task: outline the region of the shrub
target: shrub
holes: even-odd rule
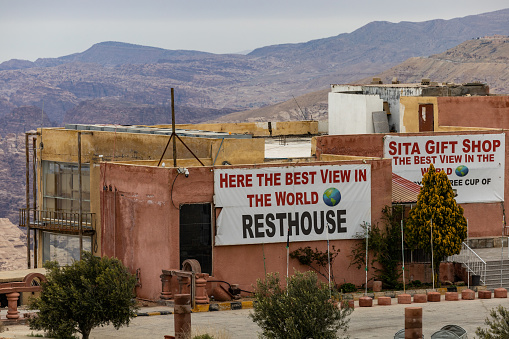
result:
[[[355,292],[357,291],[357,287],[354,284],[350,283],[344,283],[338,287],[338,290],[342,292],[343,293],[350,293]]]
[[[476,330],[476,334],[479,338],[483,339],[502,338],[509,338],[509,311],[505,308],[500,305],[498,307],[491,310],[490,313],[490,317],[493,319],[487,318],[485,319],[485,323],[488,327],[488,329],[483,329],[479,326]]]
[[[283,338],[287,339],[308,338],[338,338],[338,331],[343,329],[343,333],[347,331],[349,321],[348,316],[352,310],[348,308],[340,309],[336,303],[331,301],[331,293],[326,283],[319,282],[315,272],[309,271],[304,273],[296,272],[294,276],[289,277],[287,288],[282,288],[278,274],[267,274],[265,281],[258,280],[255,292],[257,302],[254,306],[254,313],[249,316],[262,328],[262,338]],[[334,292],[333,297],[339,297],[338,293]]]
[[[300,264],[307,266],[326,279],[328,279],[329,267],[329,260],[330,262],[330,267],[331,281],[335,283],[335,279],[333,269],[333,265],[334,261],[339,254],[340,249],[336,249],[334,245],[332,245],[332,248],[329,253],[318,250],[318,248],[313,249],[309,246],[299,248],[295,250],[290,253],[290,258],[298,260]]]
[[[116,329],[124,325],[128,325],[131,318],[135,316],[135,309],[133,300],[136,279],[118,259],[104,257],[99,259],[88,252],[84,252],[82,260],[74,262],[71,266],[59,267],[57,262],[46,262],[44,266],[48,270],[47,281],[43,283],[40,297],[30,300],[29,309],[39,310],[38,315],[28,321],[31,329],[48,331],[50,336],[60,338],[69,338],[79,331],[84,339],[88,338],[92,328],[112,323]]]

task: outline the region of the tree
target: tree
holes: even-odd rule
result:
[[[69,338],[79,331],[84,339],[89,338],[92,328],[112,323],[116,329],[129,324],[131,318],[135,316],[135,307],[133,302],[136,279],[118,259],[105,257],[101,258],[93,256],[90,252],[84,252],[81,260],[66,267],[59,267],[57,262],[46,262],[44,266],[48,270],[47,282],[43,283],[40,297],[31,300],[29,305],[30,309],[39,310],[38,316],[30,320],[29,324],[31,329],[48,331],[50,336],[61,338]]]
[[[382,219],[383,227],[380,227],[376,224],[371,226],[367,225],[361,225],[364,231],[355,236],[360,240],[354,247],[350,256],[352,259],[351,266],[354,265],[359,269],[366,265],[366,229],[368,233],[368,250],[371,251],[371,257],[370,264],[375,273],[375,278],[382,281],[384,288],[391,289],[399,287],[401,272],[398,266],[401,262],[401,243],[402,239],[401,234],[401,227],[398,218],[402,212],[402,208],[399,206],[393,208],[385,206],[382,212],[383,216]]]
[[[282,338],[286,339],[315,338],[338,338],[338,330],[346,331],[348,327],[348,316],[352,310],[348,308],[340,308],[331,299],[330,291],[326,283],[319,282],[315,272],[309,271],[304,273],[296,272],[294,276],[289,277],[287,289],[282,288],[278,274],[267,274],[265,281],[258,280],[255,292],[257,303],[254,304],[254,313],[249,316],[262,328],[262,337],[274,339]],[[338,293],[334,291],[333,296],[338,297]]]
[[[480,338],[484,339],[505,338],[509,338],[509,311],[505,308],[500,305],[498,307],[490,310],[490,315],[492,319],[486,318],[485,321],[485,325],[489,325],[488,329],[483,329],[479,326],[476,330],[476,335]]]
[[[433,242],[433,254],[434,258],[433,273],[438,278],[440,263],[446,256],[460,254],[462,242],[466,239],[467,229],[466,220],[463,214],[463,208],[457,204],[454,198],[455,195],[447,175],[443,171],[437,172],[432,163],[427,173],[424,174],[422,181],[423,185],[418,196],[418,200],[416,206],[410,211],[406,226],[405,239],[408,245],[412,248],[418,248],[427,251],[431,251],[431,227],[433,232],[432,238]]]

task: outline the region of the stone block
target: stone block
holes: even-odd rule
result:
[[[440,302],[441,298],[441,294],[438,292],[430,292],[427,294],[427,298],[428,302]]]
[[[475,292],[472,290],[467,288],[461,291],[461,296],[462,300],[474,300],[475,298]]]
[[[360,298],[359,299],[359,307],[372,307],[373,303],[373,299],[370,297],[362,297]]]
[[[491,299],[492,295],[492,292],[488,290],[482,290],[478,291],[478,298],[481,299]]]
[[[397,296],[398,300],[398,304],[411,304],[411,295],[409,294],[401,294]]]
[[[414,298],[413,301],[415,303],[426,303],[427,301],[427,295],[425,294],[419,294],[415,293],[413,297]]]
[[[376,292],[381,292],[382,290],[382,281],[374,281],[373,284],[373,291]]]
[[[503,288],[496,288],[494,291],[494,298],[507,298],[507,289]]]
[[[445,300],[448,301],[459,301],[458,292],[446,292],[445,295]]]
[[[378,300],[378,305],[384,306],[391,305],[391,298],[389,297],[379,297]]]

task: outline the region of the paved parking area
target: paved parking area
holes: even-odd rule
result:
[[[388,306],[374,306],[370,308],[356,308],[352,314],[348,333],[352,339],[359,338],[392,338],[396,332],[404,327],[404,309],[410,306],[423,308],[424,338],[430,338],[433,333],[445,325],[452,324],[458,325],[467,330],[469,337],[473,338],[476,327],[484,325],[484,320],[489,314],[489,310],[500,304],[509,308],[509,299],[478,299],[470,301],[463,300],[457,301],[444,301],[433,303],[402,305],[398,305],[396,299],[392,299],[394,305]],[[258,326],[252,322],[248,315],[253,311],[251,309],[240,310],[196,313],[192,313],[192,328],[203,333],[221,332],[222,338],[241,339],[257,338],[259,330]],[[129,326],[116,330],[112,326],[93,329],[90,338],[157,338],[162,339],[166,335],[174,335],[173,320],[173,315],[158,315],[154,316],[136,317]],[[24,338],[32,332],[26,325],[8,326],[6,331],[0,334],[0,338]],[[140,310],[147,312],[167,311],[169,307],[152,307]]]

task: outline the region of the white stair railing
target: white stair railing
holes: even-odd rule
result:
[[[473,250],[463,241],[462,248],[460,254],[450,256],[446,259],[451,262],[459,262],[465,265],[469,273],[475,275],[479,275],[481,284],[485,286],[486,280],[486,262]]]

